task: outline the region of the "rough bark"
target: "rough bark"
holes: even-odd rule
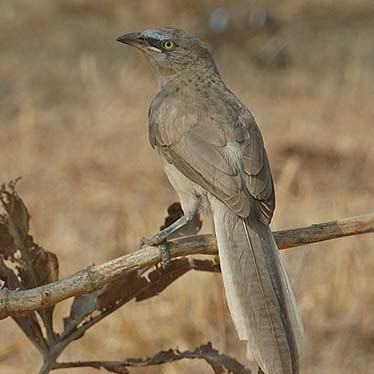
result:
[[[0,319],[4,319],[10,316],[15,316],[30,311],[46,308],[71,297],[89,293],[102,287],[123,273],[139,269],[148,268],[160,262],[160,253],[158,247],[146,247],[129,254],[109,261],[100,265],[94,265],[75,273],[64,279],[38,287],[26,290],[16,290],[0,289]],[[316,224],[306,227],[296,229],[277,231],[273,233],[279,249],[284,249],[352,235],[374,232],[374,214],[371,214]],[[211,235],[195,235],[174,240],[169,243],[170,258],[199,254],[210,255],[217,255],[217,249],[215,237]]]

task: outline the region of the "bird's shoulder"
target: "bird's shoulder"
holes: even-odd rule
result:
[[[244,104],[222,83],[211,80],[203,80],[195,78],[167,86],[156,95],[149,108],[149,132],[151,145],[168,145],[177,143],[180,138],[192,132],[202,132],[206,135],[206,139],[215,139],[219,133],[222,138],[218,144],[224,145],[228,142],[242,142],[249,137],[251,132],[259,132],[254,117]]]

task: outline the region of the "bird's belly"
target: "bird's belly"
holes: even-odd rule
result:
[[[192,181],[181,173],[175,166],[169,163],[161,156],[161,160],[166,174],[172,186],[173,186],[179,197],[182,208],[185,214],[192,213],[199,211],[206,213],[210,211],[210,205],[209,201],[207,197],[207,192],[204,188]]]

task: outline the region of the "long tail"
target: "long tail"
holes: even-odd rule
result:
[[[233,321],[240,339],[248,342],[247,346],[249,358],[255,360],[265,374],[299,374],[299,355],[303,329],[293,294],[275,242],[269,227],[260,222],[256,217],[240,218],[221,203],[217,201],[213,206],[214,221],[226,296]]]

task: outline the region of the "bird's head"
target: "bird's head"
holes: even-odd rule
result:
[[[119,36],[116,40],[134,47],[143,52],[152,66],[160,83],[164,83],[169,81],[182,72],[189,69],[200,68],[210,68],[216,70],[216,68],[209,49],[194,35],[184,31],[170,27],[162,28],[147,29],[142,32],[138,32],[130,33]]]

